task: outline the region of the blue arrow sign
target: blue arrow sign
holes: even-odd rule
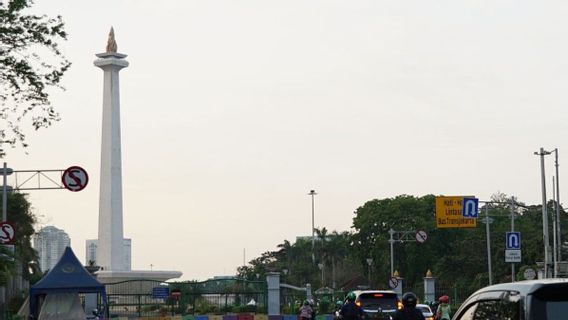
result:
[[[478,207],[479,199],[475,198],[465,198],[464,196],[462,203],[462,216],[465,218],[478,218]]]
[[[506,232],[506,249],[517,249],[517,250],[521,249],[521,233],[519,232]]]

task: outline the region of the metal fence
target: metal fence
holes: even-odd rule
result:
[[[169,315],[204,314],[216,314],[250,312],[266,312],[267,296],[266,283],[261,281],[249,281],[241,279],[228,278],[226,279],[216,279],[200,282],[164,282],[149,280],[133,280],[109,284],[105,284],[109,305],[109,311],[111,315],[126,317],[153,317]]]

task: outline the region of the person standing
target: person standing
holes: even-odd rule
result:
[[[312,320],[313,309],[312,309],[308,300],[305,300],[302,307],[301,307],[299,311],[300,313],[300,319],[303,320]]]
[[[355,293],[349,292],[347,296],[347,302],[341,308],[339,312],[339,318],[345,320],[360,320],[364,319],[364,314],[362,308],[355,303],[356,297]]]
[[[417,299],[416,295],[412,292],[408,292],[403,295],[402,300],[403,308],[398,310],[395,314],[393,320],[425,320],[423,313],[418,309],[416,309]]]

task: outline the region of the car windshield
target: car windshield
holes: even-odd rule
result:
[[[396,309],[397,303],[397,298],[396,294],[392,293],[364,293],[359,296],[359,301],[363,309],[378,310],[379,308],[383,310],[391,310]]]
[[[568,286],[565,284],[544,287],[533,294],[533,302],[531,306],[531,313],[535,319],[539,319],[548,320],[565,318],[565,315],[568,314]]]

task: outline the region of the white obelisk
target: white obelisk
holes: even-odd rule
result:
[[[100,59],[94,60],[94,65],[101,68],[104,72],[103,109],[101,153],[100,188],[97,263],[103,270],[116,271],[126,270],[123,249],[123,217],[122,184],[121,142],[119,80],[119,71],[130,64],[124,59],[127,55],[118,53],[113,28],[111,28],[105,53],[95,54]]]

